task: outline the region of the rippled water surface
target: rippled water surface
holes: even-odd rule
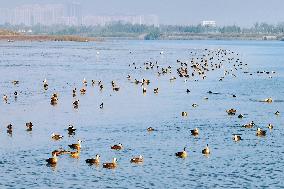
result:
[[[284,42],[232,41],[106,41],[90,43],[56,42],[16,42],[12,43],[0,42],[0,95],[8,95],[8,102],[0,101],[0,177],[0,188],[179,188],[183,187],[190,188],[254,188],[259,187],[284,188],[284,127],[283,123],[284,103]],[[235,70],[234,74],[238,77],[228,76],[221,81],[218,80],[224,74],[223,69],[208,72],[206,80],[196,77],[197,81],[191,78],[186,82],[176,74],[177,59],[185,62],[203,55],[206,49],[224,49],[236,52],[234,56],[247,65],[241,70]],[[75,160],[67,155],[60,156],[56,167],[47,167],[45,160],[51,156],[51,151],[61,147],[68,150],[68,144],[74,143],[79,139],[83,140],[80,158]],[[110,162],[114,156],[118,159],[118,167],[113,170],[104,169],[100,166],[90,166],[85,163],[85,159],[93,157],[99,153],[103,162]],[[156,69],[145,70],[143,64],[147,61],[157,62],[162,67],[172,66],[172,73],[158,76]],[[72,93],[73,88],[81,89],[83,77],[88,81],[87,91],[85,95],[76,94],[80,101],[78,110],[72,107],[73,100]],[[147,88],[147,93],[143,96],[141,86],[133,83],[126,78],[128,74],[137,79],[148,78],[151,82]],[[132,165],[129,159],[140,154],[144,156],[144,163],[140,165]],[[185,159],[175,158],[175,152],[182,150],[186,145],[189,156]],[[59,93],[59,100],[56,106],[50,105],[50,97],[55,92]],[[74,136],[68,136],[66,129],[70,123],[78,129]],[[50,136],[54,131],[65,136],[62,141],[53,141]],[[91,86],[91,79],[103,81],[104,88],[101,92],[98,86]],[[125,148],[121,151],[111,151],[110,146],[121,142]],[[257,127],[264,129],[268,134],[264,137],[255,137]],[[209,157],[203,156],[201,152],[207,143],[212,151]],[[32,132],[26,132],[25,123],[30,121],[35,125]],[[236,116],[227,116],[226,109],[234,108],[238,111]],[[198,137],[192,137],[189,130],[199,127],[200,133]],[[254,120],[256,127],[248,129],[240,126]],[[120,86],[119,92],[114,92],[111,87],[112,79]],[[231,136],[235,133],[241,134],[242,141],[234,142]],[[273,103],[263,103],[258,101],[272,96]],[[10,122],[13,126],[12,135],[8,134],[6,127]],[[45,92],[42,81],[46,78],[50,87]],[[257,74],[257,71],[277,71],[273,74]],[[149,126],[157,130],[151,133],[146,131]],[[189,112],[187,117],[180,116],[182,111]],[[159,94],[154,94],[153,89],[159,86]],[[269,122],[275,127],[270,131],[267,127]],[[236,118],[239,113],[245,114],[243,119]],[[20,80],[18,85],[11,84],[12,80]],[[14,91],[18,91],[18,98],[14,99]],[[128,65],[134,62],[138,69]],[[174,81],[168,81],[173,76],[178,78]],[[221,94],[208,94],[209,90]],[[278,117],[274,114],[277,110],[281,112]],[[102,101],[105,108],[98,108]],[[215,56],[215,61],[222,58]],[[198,107],[191,107],[194,102]],[[191,91],[187,95],[186,88]],[[229,63],[225,60],[224,67]]]

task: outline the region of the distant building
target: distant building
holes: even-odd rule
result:
[[[39,24],[48,26],[53,25],[60,24],[64,25],[73,26],[83,25],[88,26],[105,25],[116,22],[145,25],[150,25],[159,26],[158,19],[156,15],[104,15],[93,16],[95,15],[83,16],[82,13],[82,8],[81,4],[77,3],[67,3],[65,4],[39,4],[23,5],[16,7],[12,9],[4,8],[0,8],[0,24],[9,23],[13,25],[20,25],[33,26]]]
[[[216,21],[202,21],[201,25],[202,23],[202,26],[207,27],[216,27]]]

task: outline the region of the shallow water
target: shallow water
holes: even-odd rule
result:
[[[0,188],[88,188],[92,187],[103,188],[210,188],[215,187],[250,188],[263,187],[284,188],[284,130],[283,126],[284,98],[284,42],[252,41],[106,41],[97,43],[49,42],[30,42],[0,43],[0,85],[1,95],[8,94],[8,104],[1,99],[0,108],[0,170]],[[227,77],[221,82],[217,80],[224,72],[218,71],[208,73],[207,79],[196,81],[178,78],[172,82],[168,80],[173,76],[177,76],[174,70],[177,65],[176,60],[191,60],[192,52],[203,53],[205,48],[212,49],[227,49],[239,53],[238,58],[249,66],[235,72],[238,77]],[[68,144],[75,143],[79,139],[83,140],[80,159],[72,159],[66,155],[60,156],[56,168],[46,166],[45,160],[51,156],[51,151],[62,147],[66,149]],[[134,63],[142,66],[145,61],[158,61],[159,65],[173,67],[172,74],[158,77],[154,70],[135,69],[128,65]],[[106,170],[101,167],[88,166],[84,159],[100,154],[102,162],[109,162],[114,157],[118,158],[118,168],[114,170]],[[81,89],[83,77],[88,80],[87,93],[83,95],[77,94],[80,104],[77,110],[73,108],[72,88]],[[136,79],[149,78],[151,82],[147,89],[147,94],[143,96],[141,86],[130,83],[126,77],[128,73]],[[258,128],[259,126],[267,131],[267,137],[255,137],[256,128],[246,129],[240,126],[253,120]],[[140,154],[144,156],[145,162],[141,165],[130,164],[129,159]],[[236,108],[238,113],[246,114],[243,119],[227,115],[225,109]],[[185,145],[190,156],[185,159],[175,158],[175,152],[182,150]],[[50,98],[53,92],[59,92],[59,103],[55,106],[50,106]],[[102,80],[105,87],[101,92],[97,86],[93,87],[90,83],[91,79]],[[78,129],[75,136],[68,136],[66,129],[70,123]],[[53,131],[65,135],[62,141],[53,141],[50,136]],[[111,151],[110,146],[121,142],[125,148],[121,151]],[[212,151],[208,158],[200,153],[207,143]],[[243,140],[237,143],[232,141],[232,133],[240,133]],[[200,135],[196,138],[190,135],[190,130],[196,127],[200,128]],[[121,91],[115,92],[110,88],[112,79],[119,85]],[[34,127],[32,132],[26,132],[25,122],[33,121]],[[275,101],[269,104],[258,101],[272,96]],[[6,127],[10,122],[13,126],[12,136],[7,134]],[[276,74],[256,74],[261,70],[276,71]],[[42,81],[47,78],[49,85],[47,92],[43,88]],[[270,132],[266,126],[271,122],[275,127]],[[158,130],[150,133],[145,130],[150,126]],[[189,113],[189,117],[181,117],[182,110]],[[20,80],[19,86],[11,84],[12,80]],[[155,95],[152,91],[159,86],[159,94]],[[18,91],[18,97],[15,101],[13,92]],[[209,89],[220,94],[208,94]],[[100,110],[99,105],[103,100],[104,108]],[[277,110],[283,113],[278,116],[274,115]],[[193,103],[199,104],[196,108],[191,107]],[[251,75],[242,73],[247,70]],[[232,98],[232,94],[236,94],[237,98]],[[188,95],[186,89],[191,91]],[[165,52],[161,56],[160,51]]]

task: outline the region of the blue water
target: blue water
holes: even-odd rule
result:
[[[183,187],[190,188],[284,188],[284,127],[283,123],[284,103],[284,43],[264,41],[112,41],[81,43],[67,42],[19,42],[9,43],[1,41],[0,46],[0,95],[9,95],[7,104],[1,98],[0,109],[0,177],[0,188],[179,188]],[[233,71],[237,77],[227,76],[222,81],[218,81],[223,74],[223,69],[208,72],[206,80],[196,77],[197,81],[192,78],[186,82],[176,74],[177,60],[187,61],[201,56],[205,48],[215,50],[224,49],[236,52],[234,56],[247,65],[241,70]],[[51,157],[51,151],[61,147],[68,150],[68,144],[74,143],[79,139],[83,140],[80,159],[73,159],[66,155],[60,156],[55,168],[46,166],[45,159]],[[109,170],[94,166],[88,166],[84,160],[100,153],[101,162],[110,162],[114,156],[118,159],[118,168]],[[158,77],[156,70],[145,70],[143,64],[148,61],[156,62],[163,67],[172,66],[172,73]],[[77,94],[76,99],[80,100],[78,110],[72,107],[72,88],[82,89],[84,77],[88,82],[86,95]],[[143,96],[141,86],[130,82],[126,77],[129,73],[133,79],[149,78],[151,82],[147,88],[147,93]],[[145,160],[142,165],[132,165],[129,158],[142,154]],[[189,156],[185,159],[175,158],[175,152],[182,150],[186,145]],[[241,113],[246,116],[242,119],[227,115],[226,110],[231,108],[237,109],[237,115]],[[50,97],[55,92],[59,93],[59,100],[56,106],[50,106]],[[78,129],[74,136],[68,136],[66,129],[70,123]],[[267,131],[267,135],[261,138],[254,135],[258,126]],[[60,141],[52,141],[50,135],[54,132],[64,135],[64,139]],[[101,92],[98,86],[92,87],[91,79],[103,81],[104,88]],[[110,146],[121,142],[125,148],[121,151],[111,151]],[[212,151],[209,157],[203,156],[201,152],[207,143]],[[254,120],[256,127],[248,130],[240,126]],[[32,132],[26,132],[25,123],[30,121],[35,125]],[[243,140],[237,143],[232,140],[233,133],[241,134]],[[110,86],[113,79],[120,87],[120,91],[114,92]],[[200,134],[197,138],[190,135],[190,130],[199,127]],[[13,126],[13,134],[8,135],[6,127],[10,122]],[[273,103],[263,103],[258,101],[272,96]],[[45,92],[42,81],[46,78],[50,87]],[[276,71],[275,74],[257,74],[256,71]],[[146,129],[150,126],[158,130],[150,133]],[[11,84],[12,80],[20,80],[19,86]],[[271,122],[275,127],[270,131],[266,126]],[[180,116],[182,111],[189,112],[187,117]],[[153,89],[159,86],[159,94],[154,94]],[[229,69],[232,65],[225,61],[224,67]],[[216,95],[206,93],[210,90],[221,94]],[[14,99],[14,90],[19,93],[17,100]],[[174,76],[178,78],[171,83],[169,79]],[[139,69],[130,66],[134,61]],[[104,109],[98,107],[104,101]],[[280,110],[279,117],[273,113]],[[192,107],[193,103],[199,104],[196,108]],[[243,73],[245,70],[253,75]],[[193,56],[190,52],[198,53]],[[232,94],[238,96],[233,99]],[[188,95],[186,89],[191,91]]]

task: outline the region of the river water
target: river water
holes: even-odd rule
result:
[[[81,43],[71,42],[0,42],[0,94],[9,96],[7,103],[1,99],[0,108],[0,177],[0,188],[180,188],[284,188],[284,182],[284,73],[284,43],[265,41],[210,41],[112,41]],[[247,65],[233,72],[236,77],[230,75],[219,81],[220,76],[224,76],[224,68],[233,64],[225,60],[223,68],[208,72],[206,80],[189,78],[186,83],[183,78],[178,77],[176,71],[178,59],[184,62],[199,58],[209,50],[217,52],[219,48],[236,53],[229,55]],[[46,166],[45,159],[51,157],[51,151],[61,147],[69,151],[68,144],[74,143],[79,139],[83,140],[79,159],[74,159],[66,155],[59,156],[56,167]],[[112,170],[86,165],[85,159],[93,157],[100,153],[101,162],[110,162],[114,156],[118,159],[118,167]],[[172,66],[172,73],[158,76],[156,70],[145,70],[143,64],[148,61],[157,62],[162,67]],[[72,88],[76,87],[79,91],[83,86],[82,81],[85,77],[88,82],[86,95],[80,95],[78,91],[75,98],[80,100],[78,109],[73,108]],[[132,82],[134,78],[139,79],[146,78],[151,80],[147,88],[147,93],[143,95],[141,86]],[[144,156],[144,163],[140,165],[131,164],[129,159],[140,154]],[[180,151],[187,146],[188,157],[184,159],[175,158],[175,152]],[[60,95],[58,104],[54,106],[50,105],[50,96],[56,92]],[[77,128],[76,135],[68,136],[66,129],[70,123]],[[266,137],[259,137],[255,135],[257,126],[267,131]],[[101,80],[105,88],[100,92],[98,85],[91,86],[91,80]],[[61,141],[53,141],[50,135],[54,132],[65,136]],[[121,151],[113,151],[109,147],[120,142],[125,148]],[[201,151],[208,144],[212,153],[207,157],[202,155]],[[249,129],[240,126],[254,120],[256,127]],[[189,131],[197,127],[200,131],[199,137],[193,137]],[[228,116],[225,110],[232,108],[237,110],[236,116]],[[112,79],[121,87],[117,93],[111,87]],[[234,133],[240,134],[243,140],[235,142],[231,139]],[[31,121],[34,126],[31,132],[26,131],[25,123]],[[43,90],[43,81],[46,77],[49,85],[48,90]],[[10,122],[13,126],[12,134],[7,133],[6,127]],[[258,101],[270,97],[274,100],[271,104]],[[269,123],[275,126],[271,131],[266,127]],[[147,127],[153,127],[157,131],[147,132]],[[183,111],[189,112],[187,117],[180,116]],[[236,118],[239,113],[245,114],[243,119]],[[155,87],[159,88],[159,94],[152,93]],[[12,80],[20,80],[18,85],[13,85]],[[269,74],[261,74],[256,71],[269,71]],[[174,76],[178,78],[170,83],[169,79]],[[18,91],[18,98],[14,98],[14,91]],[[130,82],[126,77],[129,73],[132,78]],[[220,94],[208,94],[209,90]],[[104,109],[98,108],[103,101]],[[216,55],[215,60],[223,58]],[[186,88],[192,92],[186,94]],[[195,102],[198,106],[192,107]],[[273,113],[280,112],[278,116]]]

